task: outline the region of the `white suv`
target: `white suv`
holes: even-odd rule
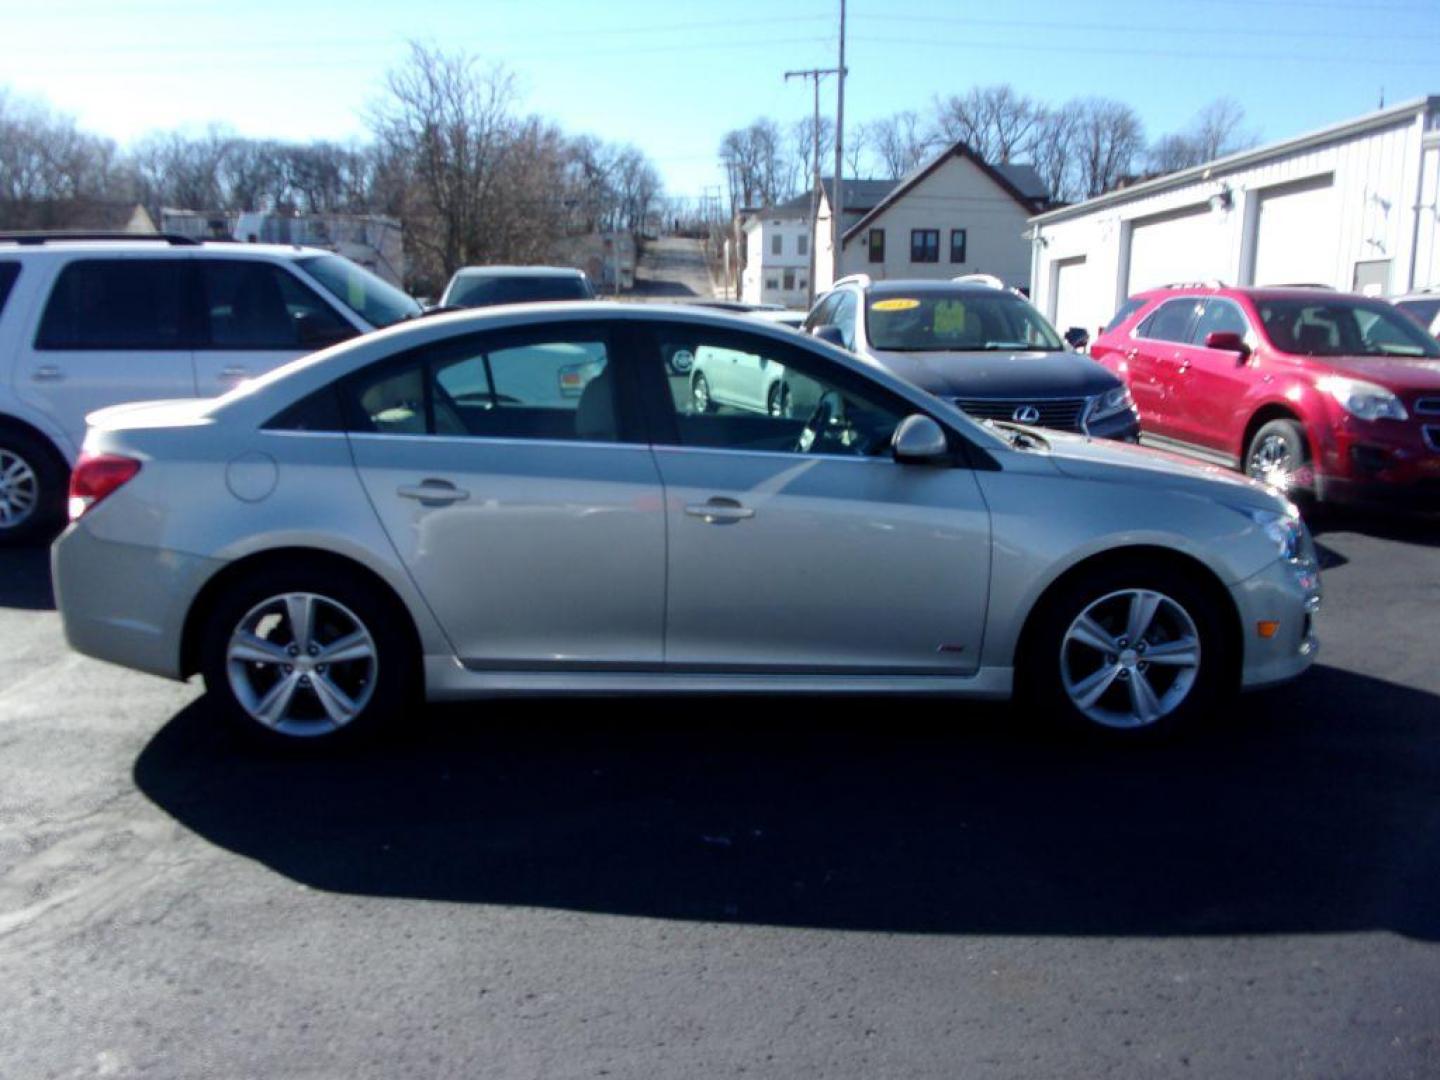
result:
[[[96,409],[129,401],[213,396],[294,358],[352,336],[420,314],[420,307],[409,297],[345,258],[323,250],[289,246],[199,242],[173,236],[81,238],[62,234],[0,235],[0,546],[45,538],[63,519],[67,479],[85,434],[85,417]]]

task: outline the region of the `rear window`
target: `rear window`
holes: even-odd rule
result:
[[[1102,333],[1109,333],[1117,329],[1127,321],[1138,311],[1146,305],[1146,299],[1132,298],[1125,301],[1117,311],[1113,317],[1105,326]]]
[[[1422,326],[1429,328],[1440,314],[1440,298],[1432,300],[1401,301],[1396,303],[1396,307],[1418,321]],[[0,306],[3,306],[3,270],[0,270]]]
[[[19,264],[14,262],[0,262],[0,316],[3,314],[8,297],[19,274]]]
[[[1202,302],[1194,298],[1169,300],[1143,321],[1135,332],[1142,338],[1187,343],[1189,327]]]
[[[44,311],[35,343],[37,350],[168,350],[189,348],[191,337],[184,300],[187,261],[175,259],[74,260],[62,269]]]
[[[472,276],[457,278],[445,299],[448,306],[478,307],[505,304],[545,301],[589,300],[594,296],[587,279],[581,277],[536,275],[507,277]]]

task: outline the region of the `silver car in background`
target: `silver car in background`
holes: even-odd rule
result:
[[[1313,661],[1319,584],[1312,542],[1291,505],[1265,486],[1146,450],[1011,425],[979,425],[948,404],[825,343],[740,317],[676,308],[584,303],[444,315],[371,335],[298,361],[217,400],[121,406],[95,414],[71,488],[72,524],[52,549],[58,604],[70,644],[83,653],[175,679],[201,672],[219,711],[262,739],[347,739],[405,714],[406,702],[523,693],[932,693],[1002,699],[1018,689],[1048,713],[1093,730],[1144,736],[1207,717],[1230,692],[1294,678]],[[664,360],[677,345],[753,356],[783,369],[804,411],[698,410],[690,382]]]

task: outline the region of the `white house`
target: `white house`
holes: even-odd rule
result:
[[[743,221],[744,247],[741,299],[749,303],[781,304],[787,307],[804,309],[808,304],[811,252],[810,193],[784,203],[748,212]]]
[[[897,278],[943,279],[970,273],[989,273],[1016,287],[1025,288],[1030,281],[1030,247],[1025,235],[1029,218],[1047,202],[1047,194],[1033,166],[1022,164],[990,165],[979,158],[964,142],[956,142],[898,182],[867,189],[876,182],[846,181],[843,193],[843,235],[837,269],[831,237],[833,183],[825,182],[818,211],[816,277],[818,289],[826,289],[840,276],[864,271],[874,279]]]
[[[1434,96],[1383,109],[1341,124],[1143,182],[1032,218],[1032,298],[1057,326],[1094,329],[1107,321],[1127,296],[1165,283],[1214,279],[1241,285],[1315,284],[1385,296],[1440,285],[1440,244],[1437,240],[1437,177],[1440,173],[1440,97]]]

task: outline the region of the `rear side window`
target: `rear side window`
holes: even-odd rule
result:
[[[10,293],[19,273],[19,264],[14,262],[0,262],[0,314],[2,316]]]
[[[208,334],[202,339],[210,349],[294,350],[318,348],[353,336],[354,330],[311,290],[275,264],[252,260],[205,260],[200,265],[204,311]]]
[[[1110,333],[1117,329],[1127,321],[1138,311],[1146,305],[1146,299],[1132,298],[1125,301],[1117,311],[1114,316],[1105,326],[1102,333]]]
[[[1181,343],[1187,342],[1190,325],[1202,302],[1192,298],[1168,301],[1142,322],[1136,332],[1140,337]]]
[[[162,350],[189,349],[191,336],[184,304],[187,261],[175,259],[76,260],[64,266],[54,286],[40,324],[34,347],[44,350]]]

